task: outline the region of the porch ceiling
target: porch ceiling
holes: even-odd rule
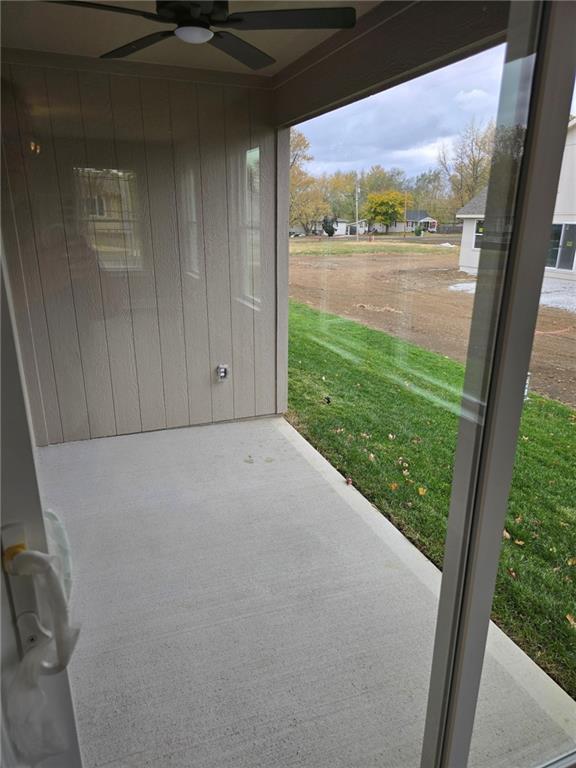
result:
[[[161,25],[140,18],[36,1],[5,0],[2,4],[2,46],[12,48],[98,58],[101,54],[159,29]],[[209,45],[186,45],[174,37],[131,56],[126,61],[160,64],[235,73],[250,73],[249,69]],[[337,30],[306,30],[293,32],[269,31],[233,32],[238,36],[257,46],[276,59],[276,63],[258,74],[272,76],[338,32]],[[234,1],[230,3],[230,11],[329,6],[354,6],[359,18],[380,3],[367,0],[312,0],[297,2],[272,0]],[[150,0],[105,0],[106,4],[132,7],[155,12],[155,3]]]
[[[76,614],[83,628],[70,672],[85,768],[128,766],[186,768],[300,767],[305,768],[412,768],[419,764],[440,574],[423,556],[280,417],[267,419],[84,441],[39,449],[39,466],[44,505],[60,512],[66,520],[74,555]],[[472,767],[536,765],[571,747],[576,731],[576,705],[494,625],[491,629],[471,762]]]

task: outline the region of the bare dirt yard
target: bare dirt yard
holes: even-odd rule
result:
[[[290,298],[315,308],[349,318],[465,363],[473,302],[472,292],[454,289],[454,285],[472,282],[470,276],[458,271],[458,247],[444,248],[438,241],[425,243],[394,241],[388,239],[384,242],[366,242],[293,239],[290,244]],[[541,305],[532,357],[530,389],[576,408],[576,313],[562,309]]]

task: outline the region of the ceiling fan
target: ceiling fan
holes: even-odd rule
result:
[[[101,58],[123,58],[173,36],[187,43],[196,44],[206,43],[225,53],[253,70],[257,70],[275,63],[273,58],[253,45],[225,30],[262,30],[337,29],[354,27],[356,20],[356,10],[350,7],[316,8],[300,8],[229,13],[227,1],[217,0],[212,1],[156,0],[156,14],[137,9],[81,0],[49,0],[57,4],[73,6],[87,9],[133,15],[162,24],[176,25],[174,29],[157,31],[103,54]]]

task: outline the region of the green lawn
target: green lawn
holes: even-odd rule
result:
[[[358,323],[292,302],[290,311],[289,418],[300,432],[439,567],[442,562],[464,368],[461,364]],[[557,402],[531,394],[524,411],[493,612],[493,620],[576,699],[576,628],[568,617],[576,617],[576,482],[576,412]]]

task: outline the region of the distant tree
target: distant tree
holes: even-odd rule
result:
[[[449,212],[449,189],[441,169],[431,169],[420,174],[411,181],[411,192],[414,202],[414,207],[422,210],[426,210],[428,214],[439,221],[450,221],[452,217]]]
[[[310,153],[310,143],[303,133],[296,129],[292,128],[290,131],[290,169],[297,168],[302,168],[307,163],[314,159]]]
[[[405,205],[412,205],[412,197],[401,192],[392,190],[380,194],[376,193],[372,193],[368,195],[363,208],[363,215],[371,223],[379,223],[384,225],[387,232],[391,225],[395,222],[404,220],[404,213]]]
[[[361,187],[367,194],[376,193],[382,193],[390,190],[403,191],[407,189],[409,183],[405,173],[402,169],[398,168],[385,169],[380,165],[374,165],[366,172],[362,174],[361,181]]]
[[[289,220],[291,225],[300,225],[306,234],[310,234],[314,229],[317,223],[321,221],[325,216],[330,214],[330,208],[325,199],[319,180],[298,166],[294,166],[291,171],[290,178],[290,199]]]
[[[322,222],[322,227],[325,233],[330,237],[334,236],[336,230],[335,225],[337,220],[333,217],[325,216]]]
[[[305,170],[305,165],[313,159],[310,150],[310,143],[303,133],[295,129],[291,129],[290,138],[290,198],[289,221],[292,226],[301,226],[306,234],[310,234],[323,217],[331,212],[325,198],[319,180]]]
[[[355,219],[356,172],[347,172],[337,171],[330,175],[325,175],[321,177],[320,181],[326,201],[330,208],[333,217],[351,221]]]
[[[472,120],[455,140],[450,149],[445,144],[441,147],[438,158],[439,169],[442,173],[450,189],[453,205],[455,209],[463,206],[479,192],[488,182],[491,160],[494,146],[495,128],[493,121],[484,127]]]

